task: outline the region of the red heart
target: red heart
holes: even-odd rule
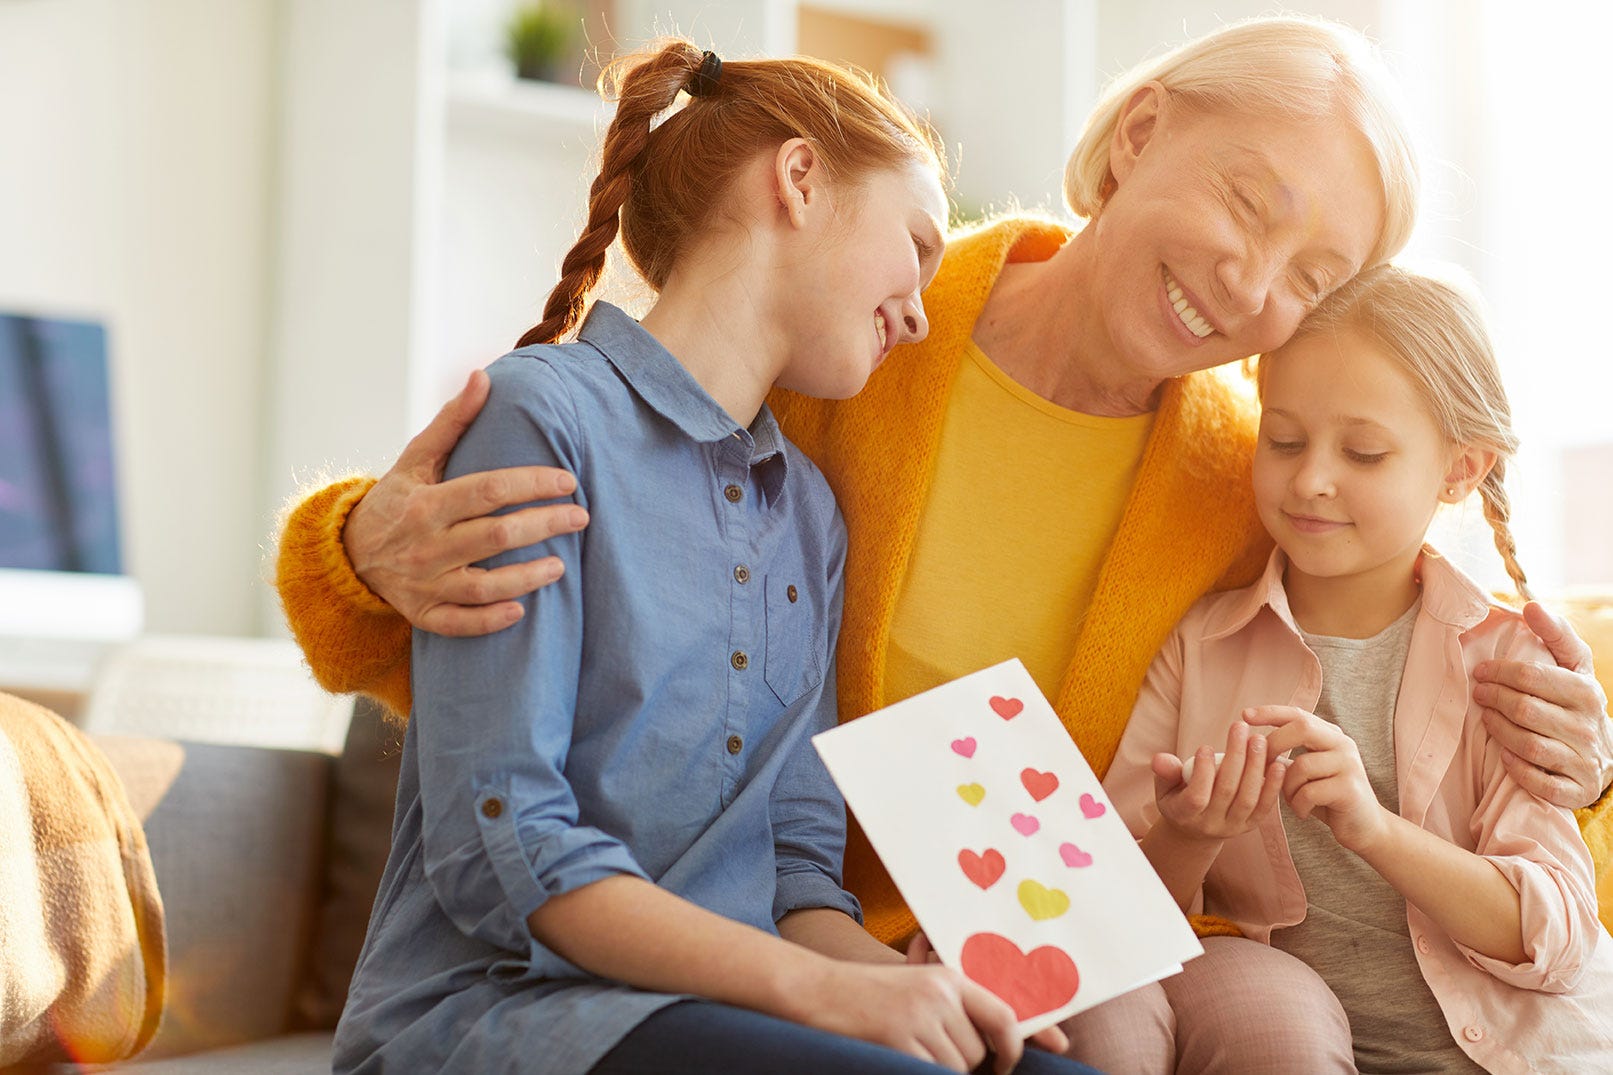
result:
[[[1003,720],[1011,720],[1023,710],[1023,702],[1016,698],[1005,698],[998,696],[992,696],[989,701],[990,706]]]
[[[978,933],[966,938],[961,953],[961,968],[966,975],[1008,1003],[1021,1022],[1060,1007],[1074,997],[1079,987],[1079,973],[1072,959],[1062,950],[1052,946],[1043,946],[1026,954],[1007,938],[991,933]]]
[[[1041,772],[1031,768],[1025,768],[1020,775],[1021,782],[1034,800],[1040,802],[1052,794],[1059,786],[1058,776],[1051,772]]]
[[[959,852],[958,863],[968,879],[983,890],[989,889],[1005,873],[1005,859],[997,850],[989,849],[978,855],[968,849]]]

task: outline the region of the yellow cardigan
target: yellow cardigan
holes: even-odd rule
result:
[[[1141,465],[1053,706],[1100,778],[1112,760],[1148,665],[1176,622],[1205,592],[1249,584],[1258,577],[1271,544],[1258,522],[1248,478],[1257,422],[1255,404],[1207,371],[1167,382]],[[925,502],[946,404],[962,350],[1005,262],[1046,260],[1070,235],[1057,224],[1021,216],[985,225],[950,241],[939,273],[924,296],[931,329],[924,343],[898,348],[854,399],[828,402],[777,390],[768,399],[787,435],[822,469],[838,497],[850,534],[843,627],[837,652],[840,719],[854,719],[883,705],[886,649],[897,598]],[[369,692],[400,713],[409,709],[408,624],[362,585],[346,561],[339,537],[347,512],[369,487],[368,479],[354,479],[317,491],[293,511],[283,537],[277,581],[288,619],[319,680],[331,690]],[[870,932],[889,943],[910,934],[917,925],[856,824],[850,825],[845,882],[862,903]],[[1613,827],[1604,819],[1593,847],[1600,864],[1613,855]],[[1200,932],[1234,932],[1229,924],[1200,920]]]

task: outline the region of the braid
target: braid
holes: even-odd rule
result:
[[[1505,460],[1498,460],[1479,487],[1484,516],[1494,532],[1495,545],[1520,596],[1529,601],[1533,597],[1528,586],[1526,577],[1516,558],[1516,544],[1509,526],[1511,508],[1510,499],[1504,487]]]
[[[603,274],[607,253],[619,230],[621,210],[628,197],[634,171],[648,144],[653,118],[671,105],[701,65],[702,53],[682,41],[672,43],[627,73],[620,84],[617,109],[604,138],[601,169],[590,189],[587,221],[580,237],[562,261],[560,279],[546,301],[542,320],[520,337],[516,347],[555,342],[572,330],[583,316],[588,295]]]

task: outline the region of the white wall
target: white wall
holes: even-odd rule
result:
[[[145,588],[151,630],[245,633],[255,630],[260,547],[268,531],[258,486],[269,230],[266,209],[273,167],[272,124],[277,5],[271,0],[28,0],[0,4],[0,307],[69,313],[105,319],[112,333],[126,562]]]

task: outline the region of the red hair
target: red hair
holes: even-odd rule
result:
[[[542,320],[521,337],[517,346],[555,342],[575,328],[604,269],[607,251],[620,230],[624,250],[638,274],[658,292],[689,240],[709,221],[739,171],[757,156],[799,136],[811,143],[831,178],[850,183],[876,169],[917,161],[944,173],[944,156],[935,133],[892,99],[880,84],[861,73],[809,58],[724,62],[715,84],[658,124],[654,123],[695,81],[705,55],[686,40],[674,40],[612,61],[599,79],[600,93],[618,104],[603,141],[601,172],[590,188],[588,216],[581,235],[562,261],[561,278],[547,299]]]

